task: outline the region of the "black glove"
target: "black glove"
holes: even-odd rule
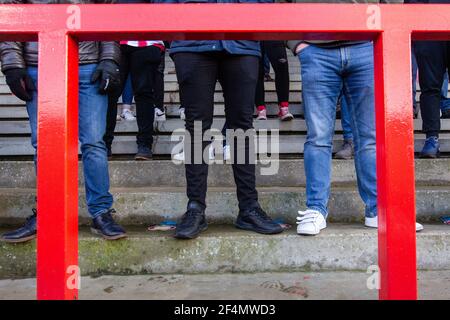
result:
[[[103,60],[99,62],[99,63],[91,78],[91,82],[94,83],[100,79],[99,93],[103,94],[114,93],[120,90],[120,73],[118,65],[114,61],[110,60]]]
[[[6,82],[10,89],[13,94],[20,99],[24,101],[32,101],[32,91],[36,91],[36,88],[33,81],[28,74],[25,68],[14,68],[16,69],[11,69],[4,71],[5,76],[6,78]]]

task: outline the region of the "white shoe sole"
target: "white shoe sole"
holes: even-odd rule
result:
[[[317,231],[299,231],[297,228],[297,234],[302,235],[316,235],[320,233],[320,231],[326,228],[326,221],[323,222],[325,223],[323,223],[319,226],[319,230]]]
[[[365,226],[369,228],[378,228],[378,222],[377,217],[373,218],[366,217],[365,220]],[[419,232],[423,230],[424,228],[422,224],[416,222],[416,232]]]

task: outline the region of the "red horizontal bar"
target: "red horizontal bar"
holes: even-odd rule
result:
[[[0,37],[4,40],[10,39],[13,33],[20,40],[36,40],[35,36],[39,31],[58,30],[62,29],[77,35],[78,40],[117,40],[125,38],[142,39],[146,38],[175,39],[292,39],[296,38],[359,39],[373,39],[375,35],[388,28],[413,32],[416,38],[450,39],[450,5],[401,5],[351,4],[182,4],[172,4],[86,5],[0,5]],[[80,21],[79,28],[70,21],[74,14],[73,8],[80,8]],[[284,17],[281,19],[262,19],[268,16]],[[133,17],[133,19],[123,19],[123,17]]]

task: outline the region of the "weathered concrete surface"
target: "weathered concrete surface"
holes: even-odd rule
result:
[[[168,160],[155,160],[147,162],[125,161],[110,161],[111,186],[116,187],[156,187],[185,186],[184,166],[174,164]],[[292,159],[275,161],[273,166],[279,168],[277,175],[261,175],[261,165],[257,165],[257,182],[259,187],[286,187],[305,186],[304,163],[303,159]],[[29,161],[0,161],[0,187],[7,188],[33,188],[36,182],[33,163]],[[416,175],[416,180],[419,185],[450,186],[450,158],[418,160],[415,161]],[[332,182],[336,185],[356,185],[356,178],[353,161],[333,160],[333,171]],[[234,187],[231,165],[211,165],[209,171],[209,187]],[[82,177],[81,162],[79,176]],[[82,186],[82,180],[79,185]]]
[[[115,197],[115,205],[118,221],[127,225],[141,225],[160,221],[164,219],[176,219],[185,211],[187,200],[184,187],[160,188],[116,188],[111,191]],[[259,188],[259,198],[262,206],[272,217],[281,217],[291,223],[295,223],[298,210],[305,208],[305,189],[300,187]],[[31,209],[35,204],[34,189],[22,189],[0,188],[0,225],[14,225],[20,223],[31,213]],[[364,206],[356,189],[349,187],[333,187],[329,204],[329,220],[336,222],[359,222],[363,220]],[[443,215],[450,214],[450,187],[441,186],[439,187],[418,187],[417,192],[417,199],[416,204],[418,220],[423,222],[436,221]],[[233,223],[237,215],[238,211],[235,188],[209,188],[207,198],[208,207],[207,214],[209,221],[216,223]],[[80,223],[85,224],[89,223],[84,197],[80,188]]]
[[[122,275],[141,274],[150,274],[252,272],[275,272],[356,270],[365,271],[368,267],[377,263],[377,234],[376,230],[366,228],[361,225],[331,224],[320,235],[313,237],[298,236],[294,227],[280,235],[266,236],[239,230],[231,226],[211,225],[208,231],[195,240],[189,241],[181,241],[172,237],[172,232],[149,232],[142,228],[129,230],[129,239],[117,241],[105,241],[90,234],[84,229],[80,232],[79,251],[79,264],[83,275],[118,274]],[[450,228],[445,225],[426,225],[425,230],[417,235],[418,261],[418,268],[422,270],[450,270]],[[27,244],[19,244],[15,245],[0,243],[0,278],[30,277],[35,275],[35,241]]]
[[[368,289],[367,284],[369,274],[362,272],[293,272],[287,273],[224,274],[208,275],[183,275],[179,274],[171,275],[113,276],[104,276],[96,278],[82,277],[79,298],[85,300],[117,299],[146,300],[162,299],[167,300],[218,300],[222,299],[233,300],[307,300],[374,300],[378,298],[378,291]],[[418,274],[419,299],[434,300],[442,299],[446,300],[450,299],[450,271],[423,271]],[[0,299],[35,299],[36,280],[32,278],[19,280],[0,280]]]

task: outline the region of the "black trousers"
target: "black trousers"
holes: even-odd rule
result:
[[[420,99],[420,106],[423,123],[423,131],[427,137],[434,136],[439,136],[440,128],[440,112],[441,90],[443,84],[444,76],[446,69],[450,69],[450,41],[417,41],[413,44],[415,51],[419,73],[419,80],[421,92]]]
[[[283,41],[261,41],[261,50],[262,54],[266,54],[275,72],[275,85],[278,99],[278,103],[289,101],[289,70],[286,49]],[[263,59],[260,59],[260,64],[255,99],[255,106],[260,106],[265,105],[264,73],[264,64]]]
[[[122,56],[120,66],[121,82],[124,87],[128,74],[130,74],[136,107],[136,115],[138,128],[137,139],[137,144],[151,148],[153,141],[153,132],[154,110],[158,94],[154,94],[158,89],[161,90],[161,83],[157,88],[158,82],[158,68],[161,62],[162,53],[160,49],[154,46],[142,47],[134,47],[126,45],[121,45],[121,52]],[[104,138],[107,147],[110,147],[114,138],[114,132],[116,124],[117,110],[117,102],[123,90],[123,87],[117,92],[109,95],[108,100],[107,123]],[[164,94],[162,92],[162,100]]]
[[[211,127],[213,121],[214,95],[216,82],[219,81],[223,89],[225,108],[226,121],[229,129],[253,129],[254,98],[258,73],[259,57],[247,55],[232,55],[225,53],[175,53],[173,57],[175,64],[180,90],[181,105],[185,107],[186,121],[186,130],[192,138],[189,146],[185,143],[187,194],[189,201],[197,201],[206,208],[206,201],[208,166],[202,158],[201,163],[195,164],[193,150],[200,149],[204,151],[211,141],[204,141],[200,142],[194,138],[194,121],[201,121],[202,134]],[[235,138],[232,147],[235,151],[232,165],[234,178],[237,188],[237,195],[240,210],[244,210],[258,206],[258,197],[255,184],[255,165],[249,152],[255,148],[250,148],[250,144],[255,142],[251,139],[246,139],[245,143],[238,145]],[[245,152],[245,161],[238,162],[238,152]]]

